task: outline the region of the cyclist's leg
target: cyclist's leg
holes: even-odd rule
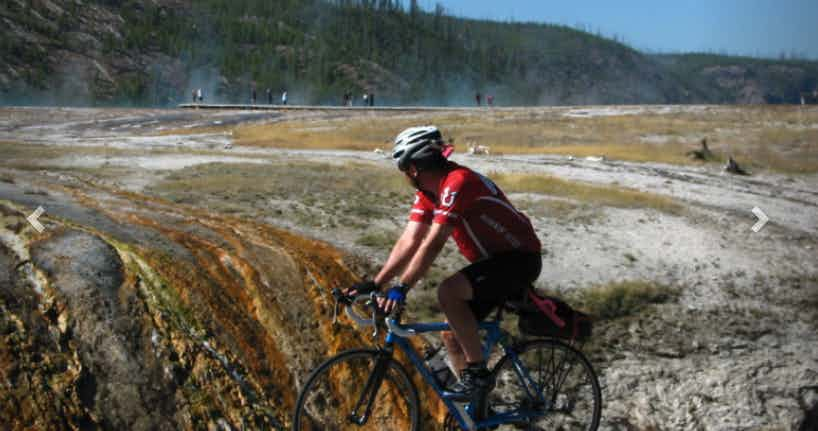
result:
[[[467,362],[476,363],[482,361],[482,351],[478,331],[478,322],[468,303],[473,299],[473,291],[470,282],[462,273],[458,272],[444,281],[438,288],[438,296],[439,304],[446,317],[465,356]]]
[[[536,279],[541,269],[541,259],[538,253],[511,252],[471,264],[444,281],[437,290],[440,306],[454,331],[454,336],[443,336],[453,364],[459,371],[465,368],[466,362],[479,362],[483,360],[481,344],[477,330],[479,322],[486,318],[496,306],[500,305],[510,296],[520,295],[524,287]]]
[[[453,331],[446,331],[441,333],[441,337],[443,341],[450,362],[454,373],[459,376],[461,371],[466,367],[467,363],[466,356],[455,335]]]
[[[453,331],[446,331],[441,333],[441,337],[447,350],[447,354],[451,362],[452,366],[457,376],[467,365],[467,361],[465,353],[456,336]],[[494,308],[494,304],[472,300],[468,302],[470,309],[478,322],[484,319],[490,312]]]

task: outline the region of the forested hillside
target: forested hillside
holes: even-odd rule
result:
[[[190,100],[191,89],[202,88],[207,102],[247,102],[254,87],[260,103],[266,101],[266,88],[277,95],[286,88],[293,103],[338,104],[343,93],[375,93],[379,104],[472,104],[476,93],[494,96],[498,105],[642,103],[794,103],[818,84],[818,63],[805,61],[776,61],[705,55],[649,56],[614,41],[563,26],[523,23],[500,23],[451,17],[440,7],[433,11],[420,10],[415,1],[381,0],[278,0],[202,0],[191,2],[176,0],[10,0],[0,5],[0,57],[0,103],[117,104],[164,106]]]

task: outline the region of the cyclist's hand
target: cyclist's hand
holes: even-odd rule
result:
[[[390,313],[394,309],[403,305],[406,297],[406,293],[409,288],[407,285],[401,283],[396,285],[389,289],[385,298],[381,297],[377,298],[379,308],[385,313]]]
[[[361,281],[363,282],[356,283],[351,287],[343,290],[343,293],[347,296],[354,296],[368,294],[374,291],[377,291],[379,287],[373,280]]]

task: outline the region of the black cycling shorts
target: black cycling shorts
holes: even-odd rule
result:
[[[460,272],[464,274],[471,284],[473,291],[473,300],[467,301],[478,322],[484,319],[498,306],[508,299],[515,299],[522,296],[526,287],[530,286],[539,276],[542,266],[542,262],[540,253],[514,251],[497,255],[474,263],[464,268]]]

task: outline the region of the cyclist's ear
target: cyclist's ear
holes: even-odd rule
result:
[[[405,171],[409,176],[413,178],[417,178],[419,172],[415,164],[410,162],[410,163],[407,170]]]

